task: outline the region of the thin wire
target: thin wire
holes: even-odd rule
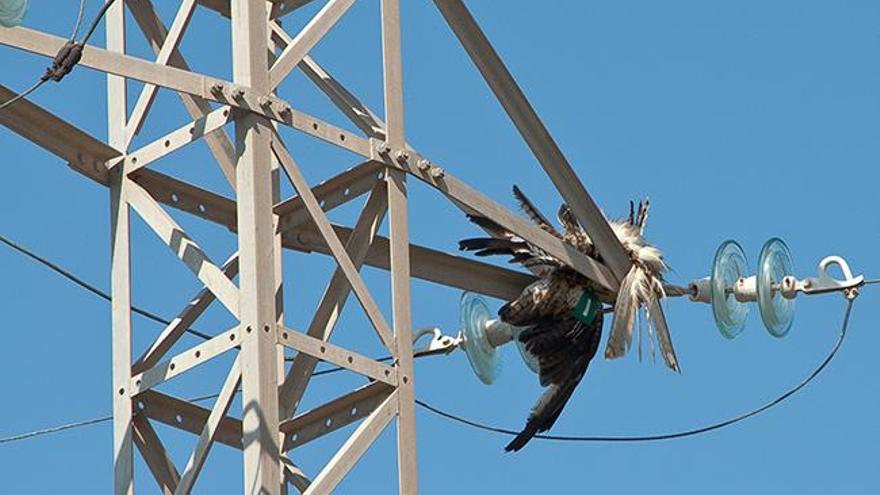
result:
[[[35,91],[50,79],[50,73],[48,70],[45,75],[41,77],[31,86],[23,92],[0,104],[0,112],[20,101]],[[108,0],[93,20],[88,31],[82,40],[79,45],[84,46],[93,34],[99,23],[115,0]],[[81,28],[85,10],[85,0],[80,0],[80,4],[77,18],[68,43],[74,44]]]
[[[19,441],[41,436],[78,428],[90,425],[100,424],[112,420],[112,416],[104,416],[106,417],[95,418],[83,421],[56,426],[21,434],[0,438],[0,445]]]
[[[85,9],[86,0],[80,0],[77,19],[72,33],[69,41],[75,41],[78,35],[84,19]]]
[[[103,18],[108,10],[116,0],[107,0],[98,14],[93,20],[86,34],[80,42],[80,44],[85,45],[94,33],[99,23]]]
[[[16,95],[0,105],[0,112],[11,106],[20,100],[28,96],[35,91],[46,82],[48,81],[48,79],[40,78],[33,85],[23,92]]]
[[[2,438],[0,438],[0,445],[24,440],[36,437],[62,432],[68,430],[75,429],[87,426],[100,424],[112,421],[113,416],[109,415],[61,425],[46,428]],[[213,399],[219,396],[219,394],[211,394],[189,399],[190,402],[203,402],[207,400]]]
[[[729,426],[757,415],[779,404],[794,395],[806,386],[822,372],[837,354],[845,339],[854,299],[849,297],[837,342],[827,356],[815,370],[796,386],[773,400],[754,410],[727,420],[698,428],[665,434],[637,436],[580,436],[558,435],[534,435],[537,439],[574,442],[645,442],[675,439],[698,435]],[[111,300],[109,295],[52,262],[26,249],[4,236],[0,235],[0,241],[19,252],[44,265],[73,282],[78,286],[106,300]],[[0,439],[0,445],[86,426],[111,421],[113,416],[106,416],[37,430]],[[519,435],[518,431],[480,423],[445,411],[416,398],[415,402],[421,407],[443,418],[486,431],[513,436]],[[132,307],[132,311],[159,322],[169,324],[166,320],[149,312]],[[311,376],[320,376],[335,373],[345,369],[340,366],[314,372]],[[191,402],[199,402],[215,398],[220,394],[210,394],[190,399]],[[212,337],[189,329],[186,330],[207,340]],[[880,283],[880,279],[866,280],[865,285]],[[392,360],[390,355],[377,360],[382,361]]]
[[[757,415],[781,403],[801,390],[822,372],[837,354],[846,337],[847,329],[854,300],[849,298],[838,339],[831,351],[817,368],[796,386],[773,400],[756,409],[727,420],[702,427],[676,432],[664,434],[633,436],[583,436],[561,435],[535,435],[534,438],[546,440],[576,442],[647,442],[677,439],[694,436],[727,427]],[[521,432],[513,430],[480,423],[445,411],[417,399],[416,403],[425,409],[441,417],[478,429],[506,435],[515,436]]]
[[[824,370],[837,354],[845,339],[854,299],[849,299],[838,339],[831,351],[818,367],[806,378],[795,387],[762,406],[749,412],[727,420],[702,427],[683,431],[665,434],[637,436],[599,436],[537,435],[533,438],[545,440],[575,442],[610,442],[623,443],[646,442],[677,439],[694,436],[727,427],[757,415],[779,404],[794,395],[806,386]],[[443,418],[481,430],[512,436],[519,435],[518,431],[493,426],[471,420],[445,411],[416,398],[415,402],[421,407]],[[37,430],[0,439],[0,445],[86,426],[112,421],[112,416],[105,416],[73,423]],[[215,393],[189,399],[193,402],[200,402],[216,398],[220,395]],[[332,373],[339,369],[331,369],[313,373],[312,377]]]
[[[44,257],[39,255],[1,234],[0,235],[0,241],[20,253],[43,265],[72,282],[81,288],[109,302],[113,300],[108,293],[85,281],[76,275]],[[171,321],[156,314],[133,305],[131,311],[153,321],[167,326],[171,324]],[[185,331],[204,340],[209,340],[214,337],[208,334],[188,327]],[[313,376],[320,376],[337,372],[347,369],[342,367],[335,367],[315,372]],[[384,362],[392,360],[392,356],[386,356],[376,360]],[[287,358],[288,361],[293,358]]]
[[[49,260],[20,245],[8,238],[0,234],[0,241],[13,249],[45,266],[78,286],[99,297],[108,301],[112,301],[111,295],[80,278],[72,273]],[[136,313],[144,317],[167,326],[172,322],[144,309],[132,305],[131,310]],[[194,329],[188,328],[186,332],[206,340],[212,338],[212,336]]]

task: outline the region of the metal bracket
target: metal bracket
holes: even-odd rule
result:
[[[864,275],[854,276],[847,262],[841,256],[828,256],[820,261],[818,268],[818,277],[814,278],[811,277],[797,283],[796,290],[800,291],[806,294],[818,294],[839,291],[843,291],[860,286],[864,283]],[[837,265],[841,271],[844,277],[841,281],[828,274],[828,268],[832,265]]]
[[[460,338],[454,338],[449,336],[443,335],[439,328],[434,327],[432,328],[425,328],[414,334],[413,343],[416,343],[424,337],[430,335],[431,339],[427,344],[420,348],[414,348],[414,357],[418,357],[451,353],[460,344]]]

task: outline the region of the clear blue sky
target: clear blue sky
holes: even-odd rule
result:
[[[781,236],[790,244],[799,276],[813,275],[817,261],[827,254],[845,255],[856,272],[878,277],[877,160],[880,156],[880,3],[869,1],[672,1],[470,1],[469,5],[597,201],[610,216],[624,215],[629,199],[650,195],[653,206],[647,235],[665,251],[677,284],[706,275],[716,246],[727,237],[741,241],[754,267],[760,246],[770,236]],[[418,410],[420,484],[423,493],[637,493],[653,490],[681,493],[877,493],[876,460],[880,451],[877,311],[878,291],[867,290],[856,304],[850,335],[838,359],[810,388],[780,407],[740,425],[697,438],[642,445],[564,444],[536,441],[516,456],[502,453],[507,438],[468,429]],[[764,332],[755,307],[742,337],[731,343],[716,333],[709,308],[678,300],[668,302],[668,316],[684,373],[678,376],[651,362],[597,360],[553,431],[568,434],[632,434],[666,432],[721,420],[761,404],[799,381],[822,359],[835,340],[844,305],[839,296],[799,299],[795,324],[788,337],[777,341]],[[1,246],[3,342],[0,346],[0,436],[107,414],[110,410],[110,360],[109,305]],[[404,1],[407,131],[411,143],[461,178],[512,208],[511,187],[516,182],[547,211],[554,211],[560,200],[430,1]],[[1,128],[3,178],[0,182],[0,231],[106,288],[109,284],[109,218],[107,190],[68,170],[57,158]],[[112,486],[111,428],[106,424],[0,446],[0,491],[7,493],[107,493]],[[541,390],[509,348],[503,377],[491,388],[475,380],[462,353],[418,361],[417,396],[438,406],[483,421],[518,429]],[[382,109],[378,1],[360,1],[313,54],[376,110]],[[139,220],[134,220],[134,301],[165,316],[175,314],[199,286]],[[97,136],[107,136],[104,77],[80,67],[60,85],[45,86],[34,99]],[[412,186],[413,240],[453,253],[458,239],[477,231],[428,187]],[[304,327],[334,265],[318,255],[286,254],[288,324]],[[228,24],[211,11],[200,10],[182,48],[195,70],[229,77]],[[394,430],[390,429],[343,483],[338,493],[386,493],[396,483]],[[458,291],[415,282],[414,323],[456,333]],[[328,177],[355,163],[355,157],[288,133],[293,152],[311,181]],[[159,163],[157,169],[229,194],[202,143]],[[214,450],[196,490],[200,493],[236,493],[241,485],[240,454],[220,445]],[[0,84],[26,88],[48,60],[0,47]],[[34,2],[25,25],[65,36],[76,12],[72,2]],[[170,393],[190,397],[219,390],[229,356],[167,385]],[[382,354],[358,306],[350,303],[334,340],[374,355]],[[135,148],[187,122],[176,96],[164,92]],[[282,91],[298,107],[344,126],[347,122],[298,75]],[[233,249],[234,237],[226,231],[179,214],[177,218],[218,262]],[[339,432],[293,456],[313,476],[346,436]],[[315,379],[309,405],[363,383],[357,377]],[[184,465],[195,438],[158,427],[180,465]],[[387,311],[387,277],[368,269],[366,279]],[[217,308],[195,327],[219,332],[232,320]],[[138,350],[161,328],[134,317]],[[151,56],[132,22],[131,49],[137,56]],[[141,493],[155,493],[153,482],[138,463]],[[291,31],[305,23],[317,5],[285,22]],[[158,2],[168,24],[177,2]],[[355,207],[332,214],[335,221],[351,221]]]

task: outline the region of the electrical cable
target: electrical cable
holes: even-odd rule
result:
[[[15,250],[41,264],[77,285],[81,288],[109,302],[113,300],[108,293],[85,281],[79,277],[49,260],[22,246],[0,233],[0,241]],[[170,320],[161,317],[147,310],[131,305],[131,311],[153,321],[167,326],[171,324]],[[205,340],[209,340],[214,337],[208,334],[188,327],[185,332]],[[319,376],[333,373],[346,369],[342,367],[336,367],[318,371],[312,376]],[[376,360],[384,362],[391,360],[392,356],[386,356]],[[293,358],[285,358],[290,361]]]
[[[757,415],[781,403],[801,390],[820,374],[834,358],[844,342],[854,299],[849,299],[838,339],[828,355],[815,370],[797,385],[771,401],[753,410],[730,419],[701,427],[672,433],[634,436],[583,436],[538,434],[533,437],[537,439],[572,442],[605,442],[609,443],[638,442],[647,442],[677,439],[694,436],[727,427]],[[497,427],[474,421],[445,411],[417,399],[416,403],[421,407],[443,418],[482,430],[512,436],[518,435],[520,431]]]
[[[70,41],[75,41],[78,35],[84,19],[85,9],[85,0],[80,0],[77,18],[73,31],[70,38]]]
[[[8,238],[0,233],[0,241],[13,249],[45,266],[85,290],[109,302],[113,299],[109,294],[82,279],[47,259],[22,246]],[[166,326],[170,324],[170,321],[144,309],[133,306],[131,308],[132,312]],[[186,332],[196,336],[205,340],[209,340],[212,336],[194,329],[188,328]]]
[[[85,45],[94,33],[98,25],[103,18],[106,14],[109,9],[115,2],[115,0],[107,0],[104,4],[99,12],[95,17],[92,22],[86,34],[80,42],[80,45]]]
[[[93,20],[86,34],[80,42],[75,41],[82,26],[85,8],[85,0],[80,0],[79,12],[70,39],[59,50],[53,59],[53,63],[33,85],[23,92],[0,104],[0,112],[31,94],[49,80],[60,82],[80,61],[84,46],[93,34],[109,8],[117,0],[107,0],[97,15]]]
[[[61,432],[82,427],[104,423],[112,421],[113,416],[109,415],[66,424],[49,427],[25,433],[0,438],[0,445],[15,442],[32,438]],[[210,394],[189,399],[190,402],[201,402],[215,398],[220,394]]]
[[[726,420],[701,427],[672,433],[634,436],[583,436],[538,434],[533,438],[545,440],[573,442],[609,442],[622,443],[647,442],[676,439],[694,436],[727,427],[755,416],[783,402],[800,391],[816,378],[827,367],[837,354],[845,339],[853,305],[856,294],[849,297],[837,341],[827,356],[816,369],[797,385],[771,401],[748,412]],[[111,300],[109,295],[84,281],[56,264],[26,249],[4,236],[0,235],[0,241],[19,252],[44,265],[73,282],[78,286],[106,300]],[[0,445],[86,426],[111,421],[113,416],[106,416],[50,427],[21,434],[0,438]],[[485,424],[445,411],[416,398],[416,404],[434,414],[443,418],[478,429],[495,433],[513,436],[519,435],[518,431]],[[132,307],[132,310],[151,319],[168,324],[166,320],[151,313]],[[338,372],[345,368],[339,367],[314,372],[311,376],[320,376]],[[192,403],[216,398],[219,394],[210,394],[190,399]],[[880,279],[867,280],[864,285],[880,283]],[[390,361],[392,356],[385,356],[378,361]],[[198,333],[205,338],[212,337]]]

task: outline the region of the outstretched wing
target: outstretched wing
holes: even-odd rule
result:
[[[459,242],[459,249],[465,251],[474,251],[477,256],[504,255],[512,256],[509,262],[518,263],[529,269],[538,276],[544,276],[550,269],[564,266],[559,260],[514,234],[490,219],[475,215],[468,215],[468,219],[485,230],[491,237],[485,237],[464,239]]]
[[[534,223],[547,232],[557,237],[561,237],[560,233],[555,229],[547,218],[543,214],[525,195],[519,188],[518,186],[514,185],[513,188],[513,192],[522,210]]]
[[[558,418],[586,371],[599,346],[603,321],[602,312],[599,313],[591,324],[585,325],[573,316],[545,319],[520,334],[519,338],[529,352],[536,356],[539,362],[539,377],[541,384],[548,387],[533,407],[523,430],[505,447],[505,451],[517,451],[524,447],[535,434],[549,430]]]

